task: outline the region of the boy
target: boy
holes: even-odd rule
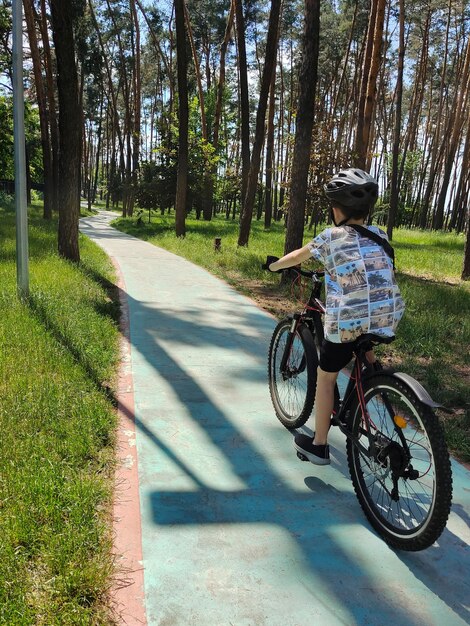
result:
[[[393,336],[397,325],[404,312],[404,304],[394,277],[393,262],[389,255],[391,251],[384,232],[373,226],[368,226],[365,233],[363,224],[378,198],[378,183],[372,176],[360,169],[351,168],[338,172],[324,187],[325,193],[331,204],[331,214],[335,227],[327,229],[305,246],[269,264],[268,269],[274,272],[297,265],[312,257],[321,262],[325,269],[326,300],[325,327],[325,339],[321,347],[315,401],[315,431],[313,439],[303,434],[296,434],[293,446],[314,464],[327,465],[330,461],[327,437],[334,404],[334,388],[339,371],[344,368],[351,359],[357,338],[364,333]],[[372,362],[374,358],[372,352],[367,355]]]

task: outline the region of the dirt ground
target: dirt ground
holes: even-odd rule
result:
[[[251,298],[257,303],[259,307],[267,311],[280,319],[297,310],[301,310],[309,294],[308,286],[303,288],[302,293],[293,293],[288,290],[282,291],[279,287],[268,284],[264,281],[260,280],[249,280],[234,272],[230,272],[228,275],[229,282],[240,291]]]

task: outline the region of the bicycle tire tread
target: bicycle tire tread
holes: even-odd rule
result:
[[[283,426],[290,430],[298,428],[305,424],[311,415],[314,403],[314,399],[316,386],[316,378],[317,354],[315,346],[314,337],[310,329],[305,324],[300,324],[297,331],[303,344],[306,355],[308,375],[306,398],[302,410],[299,414],[296,419],[288,419],[284,413],[275,392],[272,371],[272,363],[274,350],[280,333],[283,328],[290,328],[292,321],[290,318],[283,318],[278,324],[273,332],[270,343],[268,355],[268,370],[269,392],[276,416]]]
[[[431,408],[423,404],[419,400],[408,387],[395,378],[381,374],[371,380],[375,387],[386,381],[388,385],[393,379],[393,386],[410,400],[419,411],[428,437],[431,444],[436,474],[436,494],[434,508],[429,521],[420,533],[410,538],[405,536],[399,537],[390,533],[386,528],[373,514],[360,487],[353,458],[353,444],[348,440],[347,445],[347,453],[348,465],[355,492],[364,513],[372,526],[391,547],[406,551],[418,551],[428,548],[437,540],[444,530],[450,513],[452,494],[452,473],[450,459],[444,436],[443,429]],[[351,408],[351,416],[355,415],[357,405]],[[365,391],[370,389],[373,387],[366,387]]]

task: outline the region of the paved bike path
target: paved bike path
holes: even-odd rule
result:
[[[81,230],[104,249],[120,267],[127,297],[130,329],[130,361],[124,364],[133,376],[133,412],[135,419],[135,443],[138,468],[138,498],[124,498],[132,522],[140,517],[145,616],[150,626],[297,626],[374,625],[448,626],[470,623],[470,471],[454,462],[454,503],[449,523],[438,544],[421,553],[394,552],[371,530],[355,497],[348,474],[343,435],[334,428],[331,437],[332,466],[321,468],[299,461],[292,446],[292,435],[277,422],[270,402],[266,373],[266,354],[275,320],[252,302],[209,273],[178,256],[110,228],[109,221],[116,215],[102,211],[98,216],[81,220]],[[139,624],[144,620],[128,606],[121,606],[122,624]],[[136,598],[141,593],[137,582],[129,589]],[[129,458],[123,460],[124,471],[134,464]]]

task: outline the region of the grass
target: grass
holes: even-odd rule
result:
[[[82,261],[79,267],[60,259],[56,253],[56,224],[43,221],[39,209],[30,209],[29,224],[31,298],[26,304],[17,299],[16,288],[14,213],[0,206],[0,313],[2,321],[0,328],[0,532],[0,624],[17,625],[108,624],[109,616],[106,600],[113,569],[111,552],[110,511],[116,418],[110,390],[114,381],[118,355],[117,305],[105,288],[113,278],[113,270],[105,254],[87,239],[81,238]]]
[[[114,572],[110,512],[116,418],[112,391],[117,362],[118,306],[112,296],[113,270],[105,254],[85,237],[81,238],[82,261],[78,267],[59,258],[56,253],[56,224],[42,221],[39,203],[29,213],[31,299],[26,303],[19,302],[16,293],[14,214],[10,205],[0,203],[0,397],[0,624],[46,626],[110,624],[111,620],[106,598]],[[463,460],[470,460],[470,420],[468,403],[470,316],[470,289],[458,280],[463,252],[463,238],[449,235],[397,231],[395,239],[400,273],[398,277],[408,308],[392,353],[395,361],[422,381],[435,397],[456,409],[456,415],[444,420],[449,445]],[[119,228],[179,254],[215,273],[281,315],[284,306],[296,308],[280,288],[278,276],[264,273],[259,265],[268,253],[282,255],[284,238],[283,225],[275,224],[268,232],[255,220],[249,248],[237,248],[238,224],[218,218],[208,223],[187,219],[188,233],[185,239],[175,239],[173,217],[154,217],[151,225],[130,219],[117,221]],[[214,252],[213,238],[222,237],[222,252]]]
[[[422,231],[416,230],[399,229],[395,232],[393,244],[395,248],[399,267],[408,274],[444,282],[459,283],[462,270],[465,239],[463,234]]]
[[[464,235],[399,229],[393,234],[397,260],[397,278],[407,305],[406,313],[400,325],[396,342],[387,350],[394,365],[418,378],[437,400],[454,409],[454,416],[441,415],[450,448],[464,461],[470,461],[470,407],[468,393],[470,377],[470,285],[460,280],[463,261]],[[184,257],[228,281],[237,289],[259,301],[261,305],[280,316],[288,309],[295,310],[299,302],[289,302],[290,295],[279,286],[279,276],[261,271],[261,264],[268,254],[282,256],[284,244],[284,226],[276,222],[266,231],[262,222],[253,221],[249,247],[237,248],[238,223],[218,216],[210,222],[197,221],[190,216],[187,220],[187,233],[184,239],[175,237],[173,216],[153,214],[150,224],[145,212],[140,222],[135,218],[119,218],[113,223],[117,228]],[[220,237],[222,241],[221,252],[214,251],[214,237]],[[305,242],[312,238],[313,232],[305,231]]]

